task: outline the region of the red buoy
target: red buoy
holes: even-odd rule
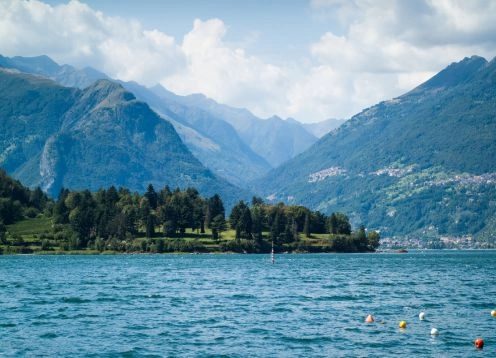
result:
[[[481,338],[477,338],[476,340],[475,338],[474,344],[477,349],[483,349],[484,345],[484,340]]]

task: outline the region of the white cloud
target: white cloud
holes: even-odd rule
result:
[[[187,65],[183,70],[164,79],[162,83],[171,90],[181,94],[198,92],[203,93],[221,102],[241,107],[246,107],[259,114],[271,114],[280,104],[289,80],[283,69],[273,65],[265,63],[255,57],[246,55],[243,49],[237,48],[231,48],[222,41],[227,30],[225,25],[220,19],[212,19],[207,21],[195,20],[193,29],[184,38],[181,48],[187,60]]]
[[[146,85],[152,85],[159,82],[179,94],[202,93],[220,102],[249,109],[259,116],[267,117],[276,114],[282,117],[290,116],[305,121],[314,121],[331,117],[346,118],[373,104],[399,95],[413,88],[450,63],[476,53],[489,59],[496,55],[496,1],[485,0],[311,0],[311,8],[328,31],[315,36],[315,42],[308,45],[308,52],[295,59],[288,59],[282,64],[272,64],[250,54],[246,49],[255,47],[257,38],[264,35],[258,30],[246,35],[249,41],[227,42],[223,40],[230,29],[222,19],[195,20],[192,29],[181,39],[176,39],[160,31],[146,28],[139,22],[124,18],[107,16],[78,1],[71,1],[65,5],[50,6],[38,0],[0,0],[0,53],[9,56],[19,55],[30,56],[46,54],[60,63],[68,63],[77,66],[92,66],[115,78],[137,81]],[[288,44],[298,34],[287,32]]]
[[[393,0],[371,1],[365,0],[343,1],[337,0],[312,0],[311,6],[328,17],[346,24],[341,34],[328,32],[310,46],[310,53],[323,69],[328,67],[345,73],[343,86],[348,89],[347,97],[340,102],[343,108],[341,112],[350,115],[356,112],[357,108],[372,105],[378,101],[398,96],[423,82],[450,63],[475,54],[491,59],[496,53],[496,21],[496,1],[427,0],[425,1]],[[333,80],[336,76],[329,75],[329,81]],[[349,111],[344,108],[347,104]],[[326,71],[321,71],[325,76]]]
[[[3,55],[17,55],[32,56],[47,54],[58,62],[81,66],[92,66],[122,80],[137,80],[150,85],[157,83],[157,74],[165,76],[175,71],[184,64],[184,56],[176,45],[173,38],[155,30],[150,31],[143,29],[140,23],[122,18],[106,16],[77,1],[71,1],[67,4],[52,7],[37,0],[27,1],[12,0],[0,2],[0,13],[6,14],[0,18],[0,50]]]

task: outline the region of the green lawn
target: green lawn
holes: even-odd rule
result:
[[[38,241],[39,235],[43,233],[47,233],[51,230],[52,222],[50,218],[40,216],[40,217],[29,219],[23,220],[11,225],[7,225],[7,231],[11,236],[20,235],[26,243],[27,242]]]

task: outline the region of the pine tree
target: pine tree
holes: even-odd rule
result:
[[[310,221],[309,214],[308,212],[305,216],[304,228],[303,230],[306,237],[309,238],[311,236],[310,229]]]

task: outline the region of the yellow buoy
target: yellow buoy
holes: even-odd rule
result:
[[[399,328],[404,329],[408,326],[407,325],[406,321],[400,321],[399,324]]]
[[[496,317],[496,310],[492,310],[491,312],[491,316],[494,317]]]
[[[365,322],[368,323],[372,323],[374,322],[374,318],[370,313],[366,318]]]

